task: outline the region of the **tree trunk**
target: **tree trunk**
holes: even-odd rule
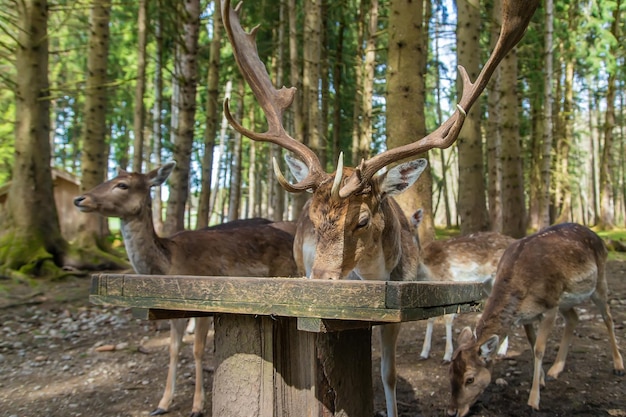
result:
[[[18,276],[22,273],[45,276],[60,274],[55,265],[62,266],[67,245],[61,235],[54,198],[50,162],[50,143],[49,139],[50,115],[48,64],[47,1],[26,0],[17,4],[16,16],[19,24],[18,46],[16,54],[16,101],[15,157],[12,174],[12,183],[8,193],[7,212],[0,221],[2,228],[0,240],[0,274]]]
[[[184,228],[185,208],[189,192],[190,163],[194,134],[196,100],[198,46],[200,7],[199,0],[190,0],[183,3],[179,17],[181,21],[181,43],[177,44],[177,50],[174,75],[178,83],[178,94],[172,96],[177,117],[177,125],[172,127],[174,137],[173,146],[173,157],[176,161],[177,165],[170,178],[170,194],[167,206],[167,215],[165,223],[164,232],[169,235]]]
[[[538,229],[544,228],[550,225],[550,195],[551,173],[551,156],[553,137],[553,117],[552,112],[554,99],[552,94],[553,82],[553,57],[552,50],[553,46],[552,42],[553,30],[553,12],[554,6],[552,0],[546,0],[544,47],[544,120],[542,150],[540,166],[540,185],[538,197]]]
[[[325,147],[322,140],[320,121],[321,123],[319,100],[320,90],[319,92],[321,49],[321,0],[309,0],[305,2],[304,40],[303,53],[304,62],[303,65],[303,94],[304,98],[303,109],[306,113],[307,120],[306,127],[307,127],[305,135],[307,139],[307,144],[317,155],[320,160],[322,167],[325,167],[326,156]]]
[[[526,235],[526,216],[521,148],[519,131],[517,85],[517,61],[516,48],[513,48],[501,63],[501,87],[500,94],[502,114],[502,159],[503,171],[502,182],[503,234],[518,238]]]
[[[133,127],[134,139],[133,162],[132,167],[135,172],[142,172],[144,140],[145,114],[144,98],[146,81],[145,77],[146,67],[146,54],[147,32],[146,28],[147,22],[147,0],[139,0],[138,9],[138,51],[137,74],[134,102],[134,110]]]
[[[365,50],[365,60],[364,62],[361,111],[362,116],[360,124],[359,139],[355,150],[356,158],[353,162],[356,166],[362,159],[367,159],[370,155],[370,147],[372,138],[373,126],[373,102],[376,59],[376,43],[378,28],[378,0],[370,0],[369,20]]]
[[[161,0],[156,1],[156,5],[155,42],[154,94],[154,105],[152,111],[153,124],[151,149],[154,153],[154,162],[157,167],[162,164],[161,148],[162,150],[162,133],[163,85],[163,13]],[[153,210],[153,218],[155,230],[157,234],[161,234],[164,226],[162,212],[163,205],[162,196],[162,186],[154,187]]]
[[[82,171],[81,188],[82,193],[95,187],[106,179],[108,154],[107,149],[107,131],[106,118],[108,93],[107,88],[107,62],[109,46],[109,26],[111,7],[111,0],[99,0],[94,2],[91,11],[89,44],[87,60],[87,71],[85,95],[85,121],[84,134],[82,140],[82,154],[81,163]],[[105,237],[108,236],[108,222],[106,218],[96,214],[80,215],[77,242],[80,247],[98,246],[105,249],[107,245]]]
[[[361,161],[359,153],[359,143],[361,135],[362,124],[363,102],[363,87],[364,70],[363,63],[361,58],[364,54],[364,50],[363,46],[365,37],[365,26],[366,8],[367,2],[364,0],[359,1],[359,12],[356,24],[357,36],[355,67],[355,77],[354,82],[356,86],[355,97],[353,103],[352,138],[352,147],[351,154],[352,166],[357,166]]]
[[[426,48],[426,37],[427,31],[424,26],[424,1],[407,2],[395,0],[390,3],[387,82],[387,147],[391,149],[414,141],[426,134],[424,109],[425,95],[425,84],[424,77],[427,53]],[[415,185],[396,198],[407,217],[420,207],[424,209],[424,218],[419,231],[420,241],[424,244],[434,240],[434,224],[432,214],[432,179],[429,167],[427,168]],[[423,154],[418,157],[427,158],[427,154]]]
[[[213,36],[210,46],[210,51],[208,75],[207,80],[207,97],[204,142],[204,153],[202,159],[202,168],[201,189],[199,199],[196,229],[200,229],[209,225],[210,217],[210,209],[213,163],[213,156],[215,145],[215,140],[218,130],[218,117],[222,110],[221,104],[219,101],[219,82],[220,50],[222,34],[221,5],[221,0],[215,0],[213,18],[213,28],[212,32]]]
[[[488,112],[489,116],[486,128],[487,188],[490,228],[491,231],[501,232],[503,227],[502,222],[502,165],[501,152],[502,144],[500,112],[500,66],[497,67],[488,85]],[[492,15],[492,22],[490,26],[490,35],[491,47],[493,48],[500,33],[501,21],[501,0],[495,0]]]
[[[239,219],[239,212],[241,196],[242,169],[241,165],[242,161],[242,135],[235,131],[232,143],[233,144],[232,153],[231,170],[229,188],[228,220],[230,221]],[[239,103],[240,103],[236,111],[236,120],[243,120],[244,110],[244,104],[245,86],[244,82],[241,78],[238,82],[238,94],[240,98]]]
[[[488,229],[488,218],[486,208],[482,137],[481,132],[481,106],[475,106],[469,112],[457,141],[459,157],[458,167],[459,171],[459,185],[458,208],[461,221],[461,234],[467,234]],[[480,70],[480,62],[481,50],[479,41],[481,28],[480,7],[478,0],[457,0],[458,13],[457,34],[457,59],[459,64],[465,67],[471,79],[476,79]]]
[[[290,83],[291,86],[296,87],[298,91],[302,91],[302,94],[295,94],[293,102],[290,108],[293,112],[294,131],[296,139],[306,143],[305,132],[305,124],[303,98],[305,94],[301,77],[298,52],[298,31],[300,30],[297,19],[298,11],[296,5],[296,0],[288,0],[289,36]],[[298,219],[304,205],[309,197],[307,193],[299,193],[294,196],[293,201],[293,218]]]
[[[604,140],[600,164],[600,216],[598,226],[603,230],[607,230],[614,227],[614,215],[615,213],[612,176],[614,171],[614,160],[612,155],[614,145],[615,109],[616,79],[616,74],[617,68],[613,66],[613,70],[609,73],[606,97],[606,108],[604,128],[603,134]],[[617,0],[613,15],[613,21],[611,27],[611,32],[616,39],[619,40],[620,16],[620,9],[621,1]],[[611,56],[616,57],[618,44],[614,44],[611,48]]]

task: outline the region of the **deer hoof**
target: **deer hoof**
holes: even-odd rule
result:
[[[150,416],[154,416],[161,415],[168,413],[168,410],[165,410],[161,408],[158,408],[156,409],[150,413]]]
[[[190,417],[204,417],[203,413],[201,412],[192,412],[190,415]]]
[[[619,376],[624,376],[626,375],[624,370],[622,369],[614,369],[613,371],[614,375]]]

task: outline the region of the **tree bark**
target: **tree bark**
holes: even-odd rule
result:
[[[137,25],[138,27],[138,50],[137,73],[137,78],[135,90],[133,124],[134,141],[133,150],[133,162],[132,167],[135,172],[142,172],[144,140],[145,114],[144,98],[146,81],[145,77],[146,67],[146,54],[147,32],[146,28],[147,22],[147,0],[139,0]]]
[[[459,171],[459,185],[458,208],[461,221],[461,234],[467,234],[488,229],[489,225],[486,207],[482,136],[481,131],[481,106],[476,106],[469,111],[457,142],[459,157],[458,167]],[[476,79],[480,70],[480,62],[481,50],[479,41],[481,28],[480,7],[478,0],[457,0],[458,15],[457,32],[457,59],[459,64],[465,67],[471,79]],[[456,84],[460,86],[460,81]]]
[[[197,223],[195,228],[200,229],[209,225],[210,217],[212,176],[213,166],[213,157],[215,145],[215,140],[218,130],[218,118],[222,110],[221,103],[219,103],[219,84],[220,50],[222,34],[221,0],[215,0],[214,8],[212,38],[210,46],[209,68],[207,79],[207,97],[204,142],[204,153],[202,159],[202,169],[201,188],[198,205]]]
[[[500,92],[502,117],[502,157],[503,173],[502,180],[503,234],[518,238],[526,235],[526,216],[522,160],[519,129],[517,87],[517,62],[516,47],[503,60],[501,66],[501,88]]]
[[[387,147],[391,149],[414,141],[426,135],[424,107],[425,97],[425,84],[424,77],[427,53],[426,48],[426,30],[424,26],[424,1],[408,2],[395,0],[390,3],[387,81]],[[420,240],[424,245],[434,239],[434,224],[432,214],[432,178],[429,166],[424,172],[414,186],[399,195],[396,199],[408,217],[420,206],[424,211],[424,218],[419,231]],[[427,159],[427,153],[418,156]]]
[[[107,129],[106,120],[108,93],[107,88],[108,79],[107,74],[107,65],[109,46],[109,27],[111,8],[111,0],[98,0],[93,3],[90,16],[90,29],[85,96],[85,121],[81,159],[82,175],[80,188],[82,193],[95,187],[106,179],[108,154],[107,149]],[[107,243],[105,237],[109,235],[107,219],[97,214],[80,215],[77,241],[79,246],[83,247],[96,246],[106,249]]]
[[[613,189],[613,175],[615,163],[613,157],[615,117],[616,74],[617,68],[613,66],[613,70],[609,72],[606,99],[606,105],[605,120],[603,132],[604,140],[600,164],[600,216],[598,226],[603,230],[608,230],[614,227],[615,216],[615,211]],[[613,13],[613,21],[611,27],[611,32],[616,40],[620,39],[619,35],[620,21],[620,10],[621,0],[617,0]],[[614,44],[611,48],[611,56],[616,57],[618,44]]]
[[[551,155],[553,139],[553,95],[552,91],[553,87],[553,55],[552,51],[553,47],[552,41],[553,33],[553,12],[554,6],[552,0],[546,0],[545,13],[544,57],[544,120],[542,148],[540,167],[540,183],[538,198],[538,229],[542,229],[550,225],[550,195],[551,173]]]
[[[177,165],[170,178],[170,193],[167,208],[167,215],[163,231],[168,235],[184,229],[185,208],[189,192],[190,162],[193,142],[196,104],[197,70],[200,5],[198,0],[190,0],[183,3],[179,17],[181,21],[180,29],[181,41],[176,45],[177,50],[174,75],[178,84],[178,94],[173,95],[174,105],[177,116],[177,124],[172,127],[174,136],[173,145],[173,157],[176,161]]]
[[[49,139],[50,119],[50,110],[48,68],[48,33],[47,28],[48,6],[46,1],[26,0],[18,3],[16,12],[19,26],[15,65],[17,74],[16,81],[16,117],[15,156],[12,174],[12,183],[8,194],[7,213],[3,213],[0,245],[3,249],[0,254],[0,273],[11,276],[25,274],[48,276],[61,273],[56,267],[63,264],[67,248],[67,244],[61,235],[55,203],[50,165],[51,148]]]

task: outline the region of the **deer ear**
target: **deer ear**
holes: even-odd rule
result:
[[[489,339],[480,346],[480,354],[482,358],[487,359],[492,356],[493,353],[497,350],[499,343],[499,337],[496,335],[492,335]]]
[[[462,330],[457,339],[457,345],[460,346],[472,343],[475,339],[473,332],[471,328],[466,326]]]
[[[389,196],[399,194],[401,193],[413,185],[427,166],[427,161],[424,159],[419,159],[407,162],[399,165],[389,170],[387,173],[383,174],[381,184],[381,191],[383,196]]]
[[[415,211],[411,217],[411,221],[412,225],[416,228],[418,228],[421,223],[423,219],[423,210],[424,209],[420,208]]]
[[[285,160],[290,171],[295,178],[297,182],[301,182],[308,176],[309,170],[308,166],[304,162],[299,159],[294,157],[289,154],[285,154]]]
[[[162,185],[167,179],[170,175],[176,165],[176,161],[171,161],[166,163],[160,167],[148,173],[148,179],[150,187],[158,186]]]

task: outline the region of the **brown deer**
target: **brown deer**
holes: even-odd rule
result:
[[[118,169],[118,176],[97,186],[74,200],[74,204],[84,213],[95,212],[107,217],[119,217],[121,221],[121,230],[128,255],[136,273],[160,275],[259,276],[269,277],[296,276],[297,272],[292,253],[293,235],[281,229],[282,225],[276,225],[255,219],[238,221],[231,225],[227,223],[216,228],[190,231],[182,231],[166,238],[157,236],[153,225],[150,194],[151,188],[163,184],[175,167],[175,162],[170,162],[145,174],[133,173]],[[169,411],[175,391],[176,373],[180,350],[185,329],[186,319],[171,320],[170,335],[170,361],[164,393],[157,407],[150,415],[159,415]],[[195,389],[191,417],[202,416],[204,405],[204,392],[202,359],[210,323],[208,316],[196,318],[193,350],[195,365]]]
[[[488,284],[485,298],[489,293],[495,277],[498,263],[504,251],[515,239],[511,237],[494,232],[478,232],[473,234],[434,241],[425,246],[421,252],[421,261],[418,269],[417,280],[434,281],[472,282],[479,281]],[[452,328],[455,314],[446,314],[444,318],[446,330],[446,342],[443,362],[450,362],[453,353]],[[428,359],[430,352],[435,318],[429,318],[420,357],[424,359]],[[410,219],[414,229],[418,229],[422,216],[421,209],[418,209]],[[507,346],[506,341],[502,344],[500,354],[504,354]]]
[[[326,173],[317,156],[310,148],[290,136],[282,126],[282,115],[292,102],[296,91],[294,87],[275,89],[264,65],[259,58],[256,43],[256,27],[249,33],[244,31],[239,20],[239,7],[231,9],[230,0],[222,2],[222,17],[240,70],[264,112],[268,123],[268,130],[264,133],[258,133],[244,127],[231,115],[228,99],[224,104],[225,115],[235,130],[253,140],[274,143],[295,154],[297,158],[286,155],[288,165],[297,182],[293,185],[285,179],[274,160],[274,165],[278,181],[289,192],[312,191],[312,196],[305,206],[299,219],[294,244],[294,256],[300,271],[313,279],[344,279],[350,277],[371,280],[412,280],[416,278],[419,255],[408,220],[392,196],[400,193],[412,185],[426,166],[426,160],[420,159],[403,163],[375,177],[377,172],[395,162],[412,157],[433,148],[447,148],[454,143],[463,124],[467,112],[482,92],[498,64],[520,39],[539,1],[504,0],[503,23],[500,37],[492,54],[473,84],[463,67],[458,68],[464,86],[461,99],[454,114],[436,130],[419,141],[390,150],[364,161],[356,168],[344,168],[341,157],[334,175]],[[381,371],[389,417],[397,417],[395,352],[399,325],[386,325],[381,327],[382,354]]]
[[[490,383],[493,353],[498,342],[515,324],[523,324],[526,334],[534,353],[533,381],[527,405],[539,410],[540,386],[546,385],[542,365],[546,343],[559,310],[565,321],[565,327],[555,362],[548,371],[548,376],[556,379],[563,370],[568,350],[578,318],[574,306],[591,299],[600,311],[608,332],[615,374],[624,376],[624,364],[616,342],[612,318],[607,301],[608,290],[605,274],[607,251],[601,238],[588,228],[574,223],[567,223],[553,226],[513,243],[504,253],[498,267],[494,286],[473,334],[470,328],[463,329],[458,339],[458,346],[450,366],[451,400],[447,415],[461,417],[467,415],[471,407]],[[534,329],[533,322],[538,322],[538,332]]]

